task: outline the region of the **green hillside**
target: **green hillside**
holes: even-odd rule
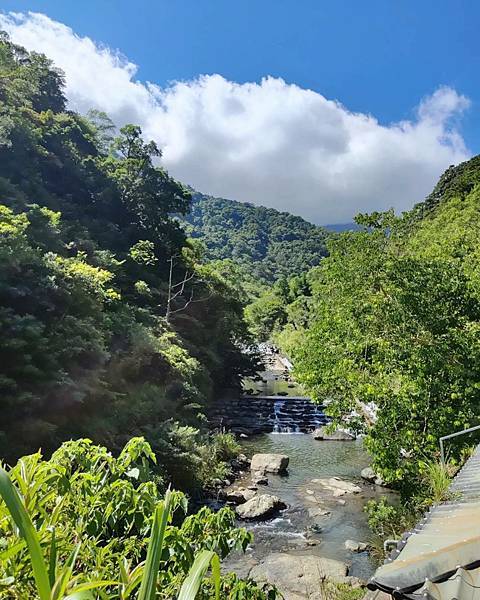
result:
[[[193,193],[191,212],[184,218],[188,235],[203,242],[207,250],[207,257],[211,260],[231,259],[255,280],[270,284],[279,278],[292,276],[301,273],[318,264],[326,252],[325,241],[328,235],[327,231],[306,221],[301,217],[261,206]]]
[[[62,75],[44,56],[27,52],[2,36],[0,40],[0,369],[0,457],[11,460],[26,452],[55,449],[62,440],[84,435],[118,450],[131,435],[146,435],[159,456],[165,476],[175,478],[178,485],[196,485],[203,478],[199,464],[207,464],[199,455],[206,447],[204,407],[213,393],[224,385],[237,382],[251,361],[240,352],[240,344],[250,343],[242,318],[243,305],[236,286],[222,273],[200,262],[173,215],[189,211],[190,192],[153,163],[159,152],[154,143],[143,141],[139,127],[128,125],[114,139],[111,134],[113,126],[106,116],[96,113],[87,118],[66,109]]]

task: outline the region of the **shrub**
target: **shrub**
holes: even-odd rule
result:
[[[182,586],[203,598],[259,599],[276,598],[273,588],[260,589],[251,581],[244,582],[233,576],[220,578],[217,562],[236,549],[245,549],[252,537],[246,530],[236,528],[234,514],[229,508],[215,512],[203,507],[198,513],[186,516],[187,500],[183,493],[167,491],[163,499],[163,483],[154,473],[155,456],[144,438],[133,438],[116,458],[104,448],[86,439],[64,443],[47,462],[39,453],[24,457],[11,469],[0,471],[0,493],[4,499],[0,504],[0,585],[2,597],[59,600],[70,593],[91,590],[89,598],[107,600],[182,598],[188,600],[196,596],[180,592]],[[212,567],[212,581],[203,580],[210,563]],[[153,590],[153,596],[146,593],[147,589]]]

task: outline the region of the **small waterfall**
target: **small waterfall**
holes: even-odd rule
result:
[[[272,399],[272,413],[271,420],[273,433],[280,433],[287,434],[308,432],[327,423],[327,419],[319,406],[313,403],[308,398],[290,398],[286,397],[281,399]]]
[[[275,400],[273,403],[273,433],[301,433],[299,426],[295,424],[291,417],[290,418],[284,409],[287,401],[285,400]]]

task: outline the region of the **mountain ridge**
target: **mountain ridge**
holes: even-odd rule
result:
[[[325,228],[311,223],[301,217],[288,212],[240,201],[210,196],[196,191],[192,191],[192,203],[190,212],[179,220],[189,236],[202,242],[206,249],[206,258],[210,260],[219,260],[232,259],[242,267],[252,276],[265,284],[270,284],[283,277],[289,278],[319,264],[320,260],[327,254],[325,241],[331,233]]]

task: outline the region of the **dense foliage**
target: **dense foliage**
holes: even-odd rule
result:
[[[437,455],[439,436],[463,429],[478,422],[480,405],[480,283],[479,257],[480,215],[479,162],[477,158],[446,173],[425,208],[419,207],[400,218],[388,213],[358,216],[362,231],[345,233],[328,241],[329,257],[307,274],[305,291],[301,295],[293,294],[286,305],[281,299],[281,293],[268,292],[248,309],[254,330],[271,337],[293,357],[297,376],[317,401],[329,400],[328,411],[335,421],[367,433],[366,444],[374,459],[374,466],[388,482],[400,482],[408,493],[421,475],[425,459]]]
[[[62,74],[42,55],[27,52],[2,36],[0,40],[0,274],[0,455],[11,460],[35,449],[53,450],[63,439],[85,435],[118,450],[132,434],[146,434],[159,458],[160,467],[180,486],[196,485],[204,475],[215,476],[214,452],[207,452],[208,439],[201,433],[205,404],[215,389],[236,381],[255,367],[251,358],[241,354],[240,348],[251,343],[242,318],[243,301],[238,287],[224,270],[203,263],[196,245],[189,242],[174,215],[186,213],[190,205],[190,193],[154,162],[160,153],[153,142],[144,142],[139,128],[129,124],[114,136],[113,125],[104,114],[93,113],[87,118],[65,109]]]
[[[198,573],[198,557],[226,557],[233,549],[245,549],[252,536],[244,530],[235,528],[234,513],[227,507],[215,513],[205,507],[195,514],[186,516],[187,502],[184,494],[168,491],[163,502],[162,483],[154,473],[155,456],[150,447],[142,438],[133,438],[115,459],[104,447],[95,446],[87,439],[64,443],[47,462],[39,453],[24,457],[7,473],[0,471],[0,511],[0,594],[2,598],[56,600],[69,597],[124,600],[136,598],[144,600],[179,597],[190,600],[194,598],[262,599],[275,598],[275,592],[267,586],[262,590],[251,581],[238,580],[233,574],[221,577],[217,569],[217,584],[198,576],[199,593],[178,593],[192,567]],[[14,484],[13,490],[7,478]]]
[[[242,269],[245,279],[258,288],[258,283],[269,284],[282,277],[289,277],[301,273],[318,264],[326,253],[325,242],[328,235],[327,231],[306,221],[300,217],[273,209],[194,193],[191,211],[184,219],[187,224],[186,231],[193,237],[202,241],[206,247],[208,258],[214,260],[231,259]]]

